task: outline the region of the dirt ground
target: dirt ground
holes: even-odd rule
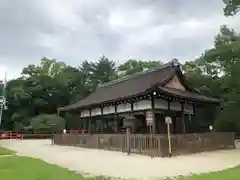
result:
[[[143,179],[153,179],[172,176],[183,175],[187,175],[191,173],[198,173],[222,170],[223,169],[233,167],[240,164],[240,141],[237,145],[238,149],[234,150],[219,151],[211,152],[207,152],[190,155],[181,156],[169,158],[153,158],[145,156],[135,155],[128,155],[124,153],[92,149],[51,145],[50,140],[1,140],[0,145],[7,148],[17,151],[19,155],[21,155],[39,158],[48,162],[54,164],[82,173],[89,173],[93,175],[101,175],[124,178]]]

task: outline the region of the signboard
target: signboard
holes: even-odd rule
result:
[[[172,124],[172,118],[168,116],[166,117],[165,118],[165,123],[168,124]]]
[[[146,122],[147,126],[152,126],[153,124],[153,117],[154,119],[152,111],[147,111],[146,114]]]

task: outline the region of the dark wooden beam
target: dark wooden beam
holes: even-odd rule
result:
[[[89,115],[91,118],[92,113],[91,109],[89,109]]]
[[[153,92],[151,95],[151,110],[153,115],[153,119],[152,132],[154,134],[156,134],[156,125],[155,110],[155,106],[156,92]]]
[[[181,103],[181,109],[182,115],[181,119],[182,121],[182,125],[183,133],[186,133],[186,127],[184,115],[184,103]]]
[[[103,115],[103,106],[99,107],[101,108],[101,115]]]
[[[114,108],[114,112],[117,113],[117,105],[115,103]]]

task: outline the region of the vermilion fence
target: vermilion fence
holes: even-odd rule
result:
[[[35,133],[31,132],[12,131],[0,131],[0,139],[43,139],[52,138],[53,134],[56,134],[53,132],[39,132]],[[64,133],[69,134],[86,134],[89,132],[86,130],[68,130]]]
[[[23,133],[18,132],[6,131],[0,131],[0,139],[23,139]]]

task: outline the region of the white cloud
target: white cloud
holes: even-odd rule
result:
[[[182,61],[193,59],[206,49],[213,45],[213,38],[219,31],[220,25],[227,24],[240,30],[240,26],[238,22],[239,16],[232,18],[227,18],[223,16],[221,1],[217,0],[208,1],[204,0],[189,1],[189,0],[174,1],[164,0],[159,1],[139,0],[123,0],[119,1],[105,0],[67,0],[53,0],[49,1],[45,0],[35,0],[20,2],[16,0],[9,1],[3,0],[0,5],[0,21],[1,25],[0,34],[0,65],[11,67],[11,76],[14,77],[20,72],[22,67],[32,63],[37,63],[42,56],[47,56],[61,60],[72,65],[78,65],[84,59],[97,60],[101,54],[103,54],[116,61],[120,60],[122,62],[130,58],[149,60],[151,59],[167,61],[173,58],[178,58]]]

